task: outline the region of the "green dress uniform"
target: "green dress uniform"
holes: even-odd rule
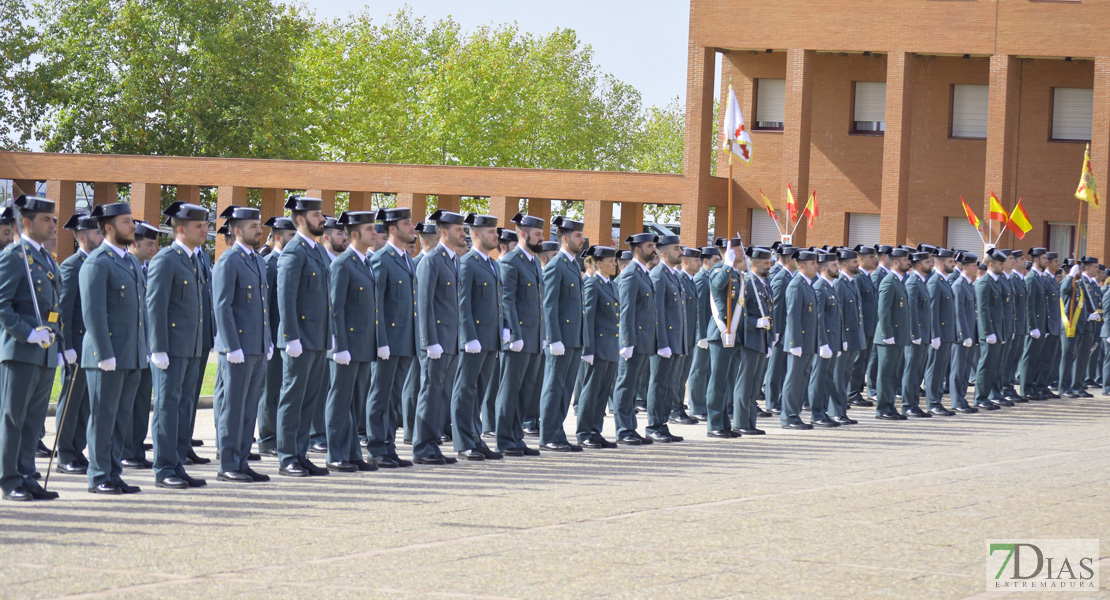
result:
[[[159,483],[169,477],[185,477],[184,463],[191,448],[191,440],[194,403],[192,397],[197,370],[208,355],[203,353],[203,321],[207,319],[202,298],[207,289],[201,283],[200,273],[203,269],[196,254],[179,241],[161,250],[149,263],[146,304],[151,355],[164,354],[168,356],[168,366],[162,369],[156,363],[152,375],[154,394],[154,408],[151,424],[154,452],[154,476]],[[175,213],[180,206],[186,215],[194,208],[196,218],[186,217],[190,220],[207,220],[207,210],[202,207],[186,204],[172,207]]]
[[[189,429],[190,441],[193,437],[198,405],[203,386],[209,356],[216,343],[217,327],[212,300],[212,278],[213,264],[202,246],[196,249],[195,253],[198,260],[198,275],[203,287],[201,312],[203,320],[201,325],[202,333],[201,359],[196,370],[194,382],[194,389],[188,395],[191,405]],[[200,462],[207,463],[210,459],[204,458]]]
[[[60,352],[63,330],[60,315],[61,278],[53,259],[45,248],[25,236],[0,251],[0,407],[0,485],[5,499],[22,500],[47,497],[36,480],[35,451],[44,425],[56,368],[61,361]],[[40,321],[58,341],[46,348],[28,341]],[[36,212],[53,212],[53,202],[22,197],[24,209]],[[34,286],[32,291],[25,265],[29,265]],[[39,312],[36,316],[32,294],[37,299]]]
[[[931,328],[931,309],[926,279],[917,270],[911,270],[906,276],[906,281],[911,333],[911,344],[904,349],[905,369],[902,379],[902,412],[915,412],[910,409],[920,409],[920,390],[923,382],[930,341],[932,337]]]
[[[808,398],[808,385],[814,357],[818,351],[818,312],[816,292],[813,288],[813,283],[799,272],[791,281],[786,291],[786,308],[783,346],[788,352],[786,373],[782,393],[782,411],[780,418],[782,427],[796,427],[804,425],[800,417],[801,408]],[[803,252],[798,255],[803,257],[810,253]]]
[[[620,344],[625,366],[624,370],[619,371],[614,396],[615,414],[618,442],[635,444],[644,440],[636,431],[635,402],[636,393],[642,386],[650,360],[667,341],[659,339],[658,308],[654,288],[648,268],[637,260],[633,260],[624,270],[617,281],[620,310]],[[630,236],[630,245],[655,240],[650,234],[637,234],[644,237]]]
[[[863,375],[866,367],[866,356],[869,346],[869,338],[866,329],[862,291],[862,283],[870,286],[871,280],[862,271],[854,277],[842,270],[834,285],[834,289],[840,301],[844,345],[842,353],[836,360],[833,371],[833,392],[826,412],[832,420],[844,424],[848,418],[847,412],[850,402],[863,400],[861,392],[864,381]],[[872,295],[871,305],[873,309],[877,300],[872,289],[868,288]],[[876,315],[871,315],[873,328]]]
[[[686,345],[685,292],[674,270],[662,261],[650,271],[650,275],[656,307],[656,336],[658,344],[657,354],[649,358],[649,376],[647,402],[648,406],[648,422],[645,432],[650,436],[660,436],[660,440],[670,435],[668,424],[675,394],[674,387],[680,375],[681,358],[688,350]],[[658,351],[669,350],[667,356],[661,356]],[[674,243],[678,243],[677,236],[668,236]]]
[[[59,472],[83,473],[87,464],[84,452],[87,442],[86,437],[89,415],[89,401],[85,375],[78,366],[66,370],[62,391],[73,389],[69,393],[70,406],[66,408],[66,393],[60,396],[56,408],[57,454]],[[84,323],[81,317],[81,305],[79,283],[79,272],[88,256],[83,250],[79,249],[60,264],[59,273],[61,281],[60,310],[61,320],[65,325],[65,350],[77,353],[79,362],[85,331]],[[92,228],[96,228],[95,219],[75,215],[75,219],[86,219],[92,223]]]
[[[326,354],[332,343],[329,292],[329,264],[321,245],[299,231],[284,248],[278,261],[277,288],[280,328],[277,346],[283,351],[283,380],[277,414],[277,449],[282,473],[294,476],[303,476],[314,467],[307,459],[311,421],[315,405],[325,387]],[[286,206],[294,210],[317,210],[320,200],[294,197],[290,198]]]
[[[248,458],[251,449],[259,405],[264,387],[267,357],[273,355],[273,341],[270,336],[267,277],[265,261],[258,253],[238,242],[223,254],[213,270],[213,303],[217,325],[217,368],[223,384],[223,393],[214,398],[219,472],[235,480],[246,481],[239,474],[251,479]],[[230,207],[220,215],[230,219],[260,220],[260,213],[256,208]]]
[[[975,285],[976,293],[977,320],[981,353],[975,380],[976,386],[976,407],[982,407],[995,404],[990,400],[998,377],[1002,350],[1001,340],[1004,334],[1003,292],[1001,288],[1000,277],[989,271],[985,275],[979,278]]]
[[[1054,396],[1048,386],[1056,384],[1062,342],[1063,326],[1063,320],[1060,287],[1055,279],[1055,275],[1046,271],[1042,273],[1042,282],[1045,286],[1048,311],[1047,326],[1048,330],[1045,343],[1045,349],[1041,356],[1039,381],[1042,389],[1042,395]],[[1053,252],[1047,255],[1052,256]]]
[[[1106,396],[1110,396],[1110,319],[1103,318],[1099,335],[1100,338],[1099,343],[1103,350],[1101,369],[1102,369],[1102,393]],[[1101,307],[1104,315],[1110,314],[1110,291],[1104,291],[1101,300]]]
[[[570,446],[563,426],[569,410],[574,381],[581,360],[583,347],[588,334],[581,275],[575,257],[562,248],[557,255],[549,261],[543,270],[543,309],[546,334],[546,364],[542,386],[540,406],[540,443],[543,448],[559,451],[572,450],[578,446]],[[554,225],[562,231],[582,230],[582,223],[555,216]],[[667,406],[669,415],[670,399],[668,395]],[[554,353],[561,349],[559,356]]]
[[[976,290],[974,285],[966,276],[960,275],[951,286],[954,306],[956,330],[955,329],[956,342],[952,345],[950,353],[949,383],[950,405],[953,410],[964,412],[972,411],[966,399],[966,395],[972,362],[972,350],[979,340],[977,321]],[[977,262],[976,257],[972,256],[970,262]]]
[[[848,402],[854,405],[871,406],[864,393],[866,386],[868,366],[871,362],[871,357],[875,355],[874,346],[874,334],[877,323],[878,289],[868,272],[860,268],[860,274],[853,279],[856,289],[862,320],[864,347],[858,352],[853,353],[852,361],[848,363],[852,373],[848,389]],[[873,396],[873,386],[871,390]]]
[[[421,388],[421,368],[415,354],[404,377],[401,399],[395,412],[395,416],[402,428],[403,442],[411,444],[415,420],[417,399]],[[423,259],[428,255],[422,251],[409,260],[414,273]],[[416,231],[421,232],[421,224],[426,227],[425,231],[435,231],[433,223],[418,223]]]
[[[1027,400],[1018,394],[1016,387],[1018,380],[1018,370],[1024,348],[1024,339],[1028,334],[1027,319],[1027,292],[1022,275],[1016,270],[1012,270],[1007,276],[1009,281],[1014,312],[1014,338],[1008,345],[1005,366],[1003,372],[1003,393],[1006,398],[1011,398],[1020,402]],[[1018,251],[1014,251],[1014,255],[1020,260],[1024,260],[1024,256]]]
[[[683,356],[673,388],[673,402],[670,416],[671,420],[680,419],[688,419],[688,414],[685,407],[686,398],[688,393],[688,384],[695,354],[698,349],[697,344],[698,304],[697,289],[693,277],[684,270],[680,270],[676,275],[685,293],[684,300],[685,319],[686,323],[685,330],[686,336],[685,345],[688,350]],[[700,259],[700,250],[690,249],[696,253]]]
[[[698,417],[706,416],[707,388],[710,369],[708,343],[708,327],[711,320],[709,304],[710,300],[709,281],[709,269],[703,267],[693,278],[696,296],[697,308],[697,318],[695,330],[696,345],[692,355],[692,363],[687,384],[689,392],[689,414]],[[703,248],[703,259],[713,255],[706,255]],[[711,249],[716,253],[716,248]]]
[[[584,284],[585,317],[590,334],[586,339],[582,352],[584,358],[589,360],[583,385],[582,397],[579,401],[576,436],[579,443],[591,446],[609,446],[601,437],[607,400],[616,380],[619,357],[619,302],[616,289],[612,281],[599,274],[587,278]],[[594,256],[616,256],[613,248],[591,248]]]
[[[905,349],[911,345],[911,318],[908,293],[902,276],[894,272],[887,272],[880,278],[877,314],[878,318],[874,340],[877,351],[875,376],[877,400],[876,407],[876,417],[888,419],[900,417],[894,404],[896,392],[900,389],[902,374],[900,367]]]
[[[500,347],[504,339],[505,315],[503,309],[500,267],[497,262],[475,247],[460,258],[459,277],[459,352],[459,367],[451,397],[451,419],[453,447],[457,451],[476,450],[485,457],[489,448],[481,437],[483,423],[481,413],[483,401],[490,389],[495,387],[499,376]],[[496,218],[483,215],[467,216],[471,223],[493,223],[485,226],[496,226]]]
[[[263,454],[276,455],[277,431],[277,408],[281,392],[283,365],[282,353],[275,350],[267,361],[263,392],[258,411],[257,421],[258,439],[258,451]],[[268,292],[267,308],[268,324],[271,342],[276,346],[279,334],[280,320],[280,312],[278,308],[277,266],[282,250],[276,248],[264,257],[265,273]],[[288,217],[273,217],[264,224],[274,231],[295,231],[295,226]]]
[[[930,344],[926,369],[924,373],[927,408],[931,410],[936,409],[943,409],[943,397],[947,371],[950,364],[953,344],[957,342],[956,327],[956,306],[951,284],[938,271],[926,282],[929,298],[932,340],[937,340],[936,345]]]
[[[1048,332],[1047,320],[1049,312],[1048,307],[1048,296],[1044,280],[1039,270],[1032,269],[1025,275],[1023,283],[1026,291],[1026,316],[1027,334],[1024,339],[1019,374],[1022,395],[1033,400],[1045,400],[1038,376],[1042,368],[1040,361],[1045,348],[1046,337]],[[1035,248],[1030,251],[1031,258],[1044,255],[1044,248]]]
[[[1070,335],[1066,332],[1061,338],[1061,358],[1059,364],[1059,395],[1066,397],[1078,397],[1078,391],[1082,384],[1082,373],[1079,369],[1080,357],[1084,357],[1084,351],[1089,352],[1087,331],[1094,326],[1089,321],[1093,305],[1085,285],[1081,284],[1082,275],[1077,275],[1073,278],[1069,273],[1059,285],[1061,303],[1065,312],[1064,318],[1073,325],[1074,333]]]
[[[992,384],[991,402],[1012,407],[1013,403],[1007,396],[1005,392],[1005,383],[1006,379],[1005,370],[1011,348],[1014,347],[1015,333],[1014,328],[1016,323],[1013,284],[1004,272],[999,278],[997,282],[1002,295],[1003,310],[1001,323],[1002,333],[1000,337],[1001,351],[996,372],[996,378]]]
[[[841,310],[842,305],[835,289],[835,283],[821,274],[817,274],[812,285],[815,299],[814,308],[817,316],[816,329],[817,335],[816,346],[818,350],[811,358],[811,370],[808,383],[808,395],[812,424],[823,425],[834,423],[829,417],[828,411],[834,394],[834,371],[838,359],[843,356],[844,326]],[[822,261],[836,260],[835,255],[821,256]],[[820,353],[826,350],[827,356]]]
[[[153,462],[146,459],[144,445],[148,434],[153,403],[153,377],[150,364],[140,369],[139,384],[131,407],[131,424],[123,450],[121,463],[124,468],[148,469],[153,467]],[[160,234],[158,229],[143,222],[136,222],[136,237],[144,235],[157,239]],[[141,264],[139,276],[146,286],[149,264],[149,260]],[[144,321],[149,323],[145,302],[142,307]],[[126,405],[126,401],[121,401],[121,405]]]
[[[768,360],[768,366],[764,384],[767,410],[781,412],[782,407],[781,396],[786,373],[788,349],[784,348],[783,341],[786,319],[786,290],[795,275],[793,271],[783,267],[776,274],[770,275],[769,282],[774,308],[772,317],[774,340],[772,353]]]
[[[868,393],[874,398],[878,399],[878,391],[877,393],[879,375],[878,370],[878,356],[879,352],[876,346],[878,338],[873,335],[871,338],[872,348],[869,358],[867,368]],[[876,296],[876,328],[878,323],[878,296],[882,281],[892,272],[880,263],[871,273],[869,277],[875,290]],[[889,253],[892,249],[888,246],[879,246],[879,252]]]
[[[123,432],[129,429],[132,416],[128,410],[133,404],[141,379],[141,370],[148,365],[149,345],[145,315],[146,288],[139,261],[124,250],[106,241],[90,254],[79,274],[82,303],[82,314],[86,330],[80,362],[85,371],[90,397],[90,417],[87,435],[89,443],[89,467],[87,472],[90,490],[108,494],[139,490],[122,483],[120,458],[123,451]],[[98,218],[109,218],[130,213],[129,205],[118,203],[107,205],[96,205],[92,214]]]
[[[733,426],[743,434],[759,435],[762,431],[757,428],[757,418],[759,411],[757,397],[765,377],[769,355],[772,350],[774,338],[772,317],[774,306],[770,289],[764,279],[749,271],[745,276],[745,287],[743,325],[738,333],[739,355],[739,374],[736,381],[737,389],[734,393]],[[753,258],[770,258],[770,253],[764,248],[754,248],[750,251]]]
[[[722,332],[729,331],[735,333],[740,344],[740,324],[745,304],[741,274],[730,265],[722,262],[712,268],[709,277],[711,319],[708,328],[708,340],[710,360],[710,370],[707,401],[707,434],[711,437],[729,438],[734,437],[728,413],[736,392],[739,368],[740,352],[736,346],[727,347],[723,345]],[[731,309],[731,321],[729,315]]]

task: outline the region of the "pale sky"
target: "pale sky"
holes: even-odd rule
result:
[[[663,105],[676,96],[685,102],[689,8],[689,0],[561,0],[557,2],[543,2],[512,0],[453,1],[445,0],[381,0],[370,2],[363,0],[288,0],[306,5],[320,19],[340,18],[367,8],[374,20],[383,21],[405,5],[411,6],[414,15],[424,17],[429,24],[451,15],[466,31],[481,25],[516,22],[521,30],[537,34],[546,34],[557,28],[574,29],[582,43],[591,45],[595,54],[595,62],[601,69],[634,86],[641,92],[644,106]]]

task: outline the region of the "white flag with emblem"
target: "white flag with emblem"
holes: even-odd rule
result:
[[[731,83],[729,89],[729,95],[724,124],[725,136],[723,147],[731,153],[747,164],[751,162],[751,139],[746,127],[739,103]]]

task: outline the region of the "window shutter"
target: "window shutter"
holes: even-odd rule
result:
[[[987,138],[988,111],[988,101],[989,87],[985,85],[955,85],[953,91],[952,136],[964,138]]]
[[[880,214],[856,213],[848,213],[848,246],[853,248],[859,244],[871,246],[879,243],[880,225]]]
[[[885,112],[886,82],[855,82],[855,95],[854,118],[855,122],[885,122]]]
[[[982,257],[983,243],[975,228],[969,223],[965,217],[947,217],[947,230],[946,243],[947,247],[954,249],[967,251]]]
[[[1054,88],[1052,124],[1052,138],[1059,140],[1090,140],[1092,129],[1093,101],[1093,89],[1069,88]]]
[[[757,79],[756,89],[757,93],[756,108],[756,114],[757,127],[776,127],[785,122],[785,79]]]
[[[780,235],[777,223],[768,215],[764,209],[752,209],[752,228],[751,239],[748,244],[755,246],[765,246],[769,247],[774,242],[780,241]]]

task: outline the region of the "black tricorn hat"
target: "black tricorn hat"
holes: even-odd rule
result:
[[[837,258],[840,260],[850,260],[859,257],[856,251],[848,249],[840,249],[837,253]]]
[[[716,247],[712,246],[704,247],[700,248],[702,259],[707,258],[715,256],[720,256],[720,252]]]
[[[860,244],[853,248],[857,255],[866,255],[875,254],[877,250],[873,247]]]
[[[817,257],[818,263],[825,263],[837,261],[837,255],[834,253],[825,251],[816,253]]]
[[[553,218],[552,223],[558,230],[565,231],[584,231],[584,225],[581,221],[576,221],[560,215]]]
[[[340,230],[343,228],[336,218],[331,216],[325,216],[325,220],[324,227],[325,230],[329,229]]]
[[[894,246],[880,244],[875,246],[875,251],[880,255],[889,255],[893,256]],[[905,256],[905,254],[901,254],[903,255],[898,256]]]
[[[954,252],[951,250],[943,248],[939,248],[935,251],[935,255],[939,258],[950,258],[954,256]]]
[[[915,263],[923,261],[932,257],[931,252],[925,251],[910,253],[910,258],[911,262]]]
[[[560,248],[558,243],[553,241],[542,241],[542,248],[541,252],[557,252]]]
[[[1046,254],[1048,249],[1041,247],[1031,247],[1028,251],[1028,255],[1031,257],[1038,257]]]
[[[232,235],[228,224],[224,224],[216,230],[216,234],[223,235]]]
[[[633,260],[633,255],[631,251],[626,250],[621,252],[619,256],[619,260],[629,261]]]
[[[209,217],[209,213],[207,209],[199,205],[183,202],[172,202],[161,214],[172,219],[191,221],[208,221]]]
[[[898,247],[893,248],[887,245],[888,250],[887,253],[892,257],[910,257],[910,252],[904,248]],[[882,253],[882,249],[880,248],[880,253]]]
[[[235,206],[230,206],[220,213],[219,217],[234,220],[261,220],[261,212],[258,208]]]
[[[976,255],[968,252],[963,252],[957,260],[962,264],[977,264],[979,259]]]
[[[518,236],[516,232],[510,229],[504,228],[498,228],[499,232],[498,238],[502,241],[507,242],[518,242]]]
[[[99,219],[109,219],[120,215],[131,214],[131,208],[129,204],[125,203],[114,203],[110,204],[95,205],[89,216]]]
[[[797,262],[814,261],[818,259],[817,253],[807,250],[802,250],[795,253],[794,258]]]
[[[11,225],[15,218],[15,212],[14,207],[8,206],[0,210],[0,225]]]
[[[437,209],[428,219],[440,225],[461,225],[465,223],[465,218],[462,214],[445,210]]]
[[[465,224],[475,227],[496,227],[499,219],[495,216],[473,213],[469,213],[464,220]]]
[[[522,227],[538,228],[542,228],[544,224],[544,220],[527,214],[523,212],[519,212],[510,219],[510,221]]]
[[[408,208],[380,208],[376,215],[376,220],[385,223],[395,222],[411,218],[411,210]]]
[[[55,205],[53,201],[43,197],[23,194],[16,198],[13,204],[22,211],[37,213],[53,213]]]
[[[748,249],[748,256],[753,259],[770,259],[772,256],[772,250],[765,247],[753,246]]]
[[[586,255],[599,259],[607,258],[616,256],[617,252],[615,248],[604,246],[590,246],[587,250]]]
[[[414,232],[425,235],[436,235],[438,231],[435,223],[423,221],[419,221],[414,227]]]
[[[676,235],[666,235],[664,236],[659,236],[656,241],[657,246],[663,246],[679,244],[680,242],[680,237]]]
[[[627,243],[631,246],[651,242],[655,242],[659,239],[654,234],[648,233],[640,233],[628,236],[625,241]]]
[[[263,225],[276,231],[286,230],[287,231],[295,231],[296,229],[295,225],[291,219],[287,217],[270,217]]]
[[[371,211],[344,211],[336,221],[339,226],[354,226],[369,223],[374,223],[376,215]]]
[[[146,222],[141,220],[134,220],[135,228],[135,239],[145,238],[143,239],[157,240],[160,235],[160,230]]]
[[[89,215],[82,213],[76,213],[70,217],[64,225],[62,229],[77,231],[97,229],[97,220]]]
[[[293,211],[306,211],[321,210],[323,206],[323,200],[320,198],[316,198],[294,194],[289,196],[284,206],[287,209]]]

